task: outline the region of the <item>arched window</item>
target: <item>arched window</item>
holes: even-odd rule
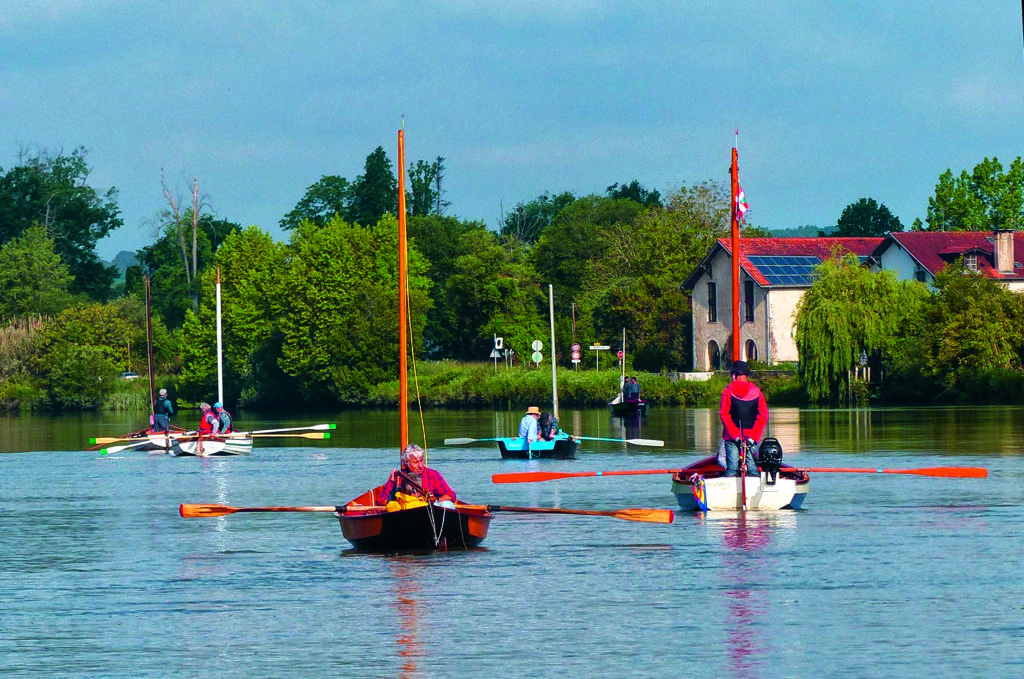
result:
[[[756,343],[752,340],[747,340],[745,344],[745,354],[747,362],[753,362],[758,360],[758,355]]]
[[[710,340],[708,346],[708,365],[710,370],[717,370],[721,369],[721,353],[718,345],[714,340]]]

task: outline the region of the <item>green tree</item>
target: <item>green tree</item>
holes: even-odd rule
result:
[[[444,158],[439,156],[432,162],[419,160],[409,166],[408,171],[408,184],[410,189],[407,193],[407,208],[409,216],[441,215],[451,203],[443,199]]]
[[[855,257],[827,260],[817,269],[818,277],[798,304],[795,328],[797,348],[800,356],[799,373],[812,402],[841,398],[851,370],[864,351],[868,356],[886,358],[904,326],[917,316],[929,293],[924,285],[913,281],[898,281],[890,271],[872,272],[860,265]]]
[[[964,269],[962,263],[944,268],[935,278],[936,293],[925,304],[908,353],[913,356],[922,375],[934,382],[936,393],[956,397],[985,397],[1003,373],[1020,368],[1024,343],[1024,298],[1019,294],[1008,291],[992,279]]]
[[[607,197],[615,199],[629,199],[648,207],[662,207],[660,192],[656,190],[649,190],[642,186],[635,178],[632,182],[620,184],[616,183],[606,188],[606,193]]]
[[[997,158],[986,158],[969,173],[965,170],[956,178],[949,168],[940,176],[935,188],[935,195],[929,198],[926,220],[928,231],[982,231],[998,229],[1018,230],[1024,227],[1024,161],[1019,155],[1005,172]]]
[[[398,196],[397,180],[394,168],[383,147],[379,146],[366,158],[363,174],[358,176],[353,184],[351,206],[345,218],[349,221],[365,226],[375,225],[387,213],[397,216]]]
[[[96,243],[123,223],[116,203],[117,189],[111,188],[102,194],[87,184],[90,171],[86,159],[86,150],[80,147],[69,154],[52,155],[41,151],[32,156],[23,153],[18,165],[5,172],[0,167],[0,245],[19,236],[36,223],[54,240],[56,250],[74,278],[69,285],[72,293],[84,293],[97,300],[107,299],[111,293],[111,286],[117,275],[116,269],[103,263],[95,253]]]
[[[397,219],[388,216],[372,227],[357,226],[336,218],[319,229],[305,221],[296,229],[289,247],[290,258],[281,292],[276,301],[283,339],[279,366],[299,383],[298,394],[304,401],[316,403],[358,402],[367,395],[370,386],[396,377],[398,364]],[[414,247],[408,249],[412,337],[421,346],[430,282],[425,275],[428,264]]]
[[[22,234],[0,247],[0,319],[34,314],[41,315],[54,315],[71,304],[71,296],[67,290],[72,277],[56,252],[53,240],[47,237],[43,228],[37,225],[28,228]]]
[[[531,201],[519,203],[510,213],[503,215],[500,235],[514,238],[528,245],[536,243],[561,210],[576,200],[575,195],[567,191],[557,195],[552,195],[546,192]]]
[[[860,200],[847,206],[843,211],[837,223],[837,228],[831,235],[835,237],[869,237],[884,236],[889,233],[902,231],[903,227],[898,217],[894,216],[884,204],[879,204],[872,198],[861,198]]]
[[[230,403],[272,405],[287,403],[296,386],[278,366],[283,336],[278,327],[277,306],[287,265],[287,248],[256,227],[249,227],[243,230],[232,232],[217,251],[216,264],[220,269],[222,285],[222,334],[225,399]],[[203,274],[203,300],[198,314],[188,313],[182,332],[182,368],[180,397],[194,402],[211,399],[217,388],[216,343],[216,270],[210,266]]]
[[[307,188],[306,193],[293,210],[286,214],[279,222],[282,229],[292,230],[304,219],[319,226],[323,226],[336,215],[344,216],[348,214],[352,203],[354,186],[344,177],[333,175],[324,175],[314,184]]]

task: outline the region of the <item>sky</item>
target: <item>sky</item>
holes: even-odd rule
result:
[[[378,145],[397,160],[397,132],[404,124],[407,162],[445,157],[447,214],[497,227],[503,213],[544,193],[603,194],[610,184],[635,181],[665,194],[709,179],[727,183],[731,149],[738,139],[740,179],[750,206],[749,222],[766,229],[834,225],[846,206],[868,196],[885,205],[908,227],[925,212],[941,172],[970,170],[987,156],[1008,163],[1024,153],[1024,43],[1019,0],[746,1],[646,0],[338,0],[333,2],[60,0],[0,0],[0,169],[16,166],[23,151],[67,152],[85,146],[93,188],[116,188],[124,225],[98,245],[101,258],[153,243],[165,202],[161,176],[176,197],[188,203],[193,177],[215,216],[286,238],[277,223],[322,175],[338,175],[354,180]]]

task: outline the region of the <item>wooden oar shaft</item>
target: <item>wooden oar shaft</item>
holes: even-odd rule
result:
[[[515,483],[538,482],[568,478],[583,477],[658,474],[673,474],[682,470],[679,469],[665,469],[655,470],[631,470],[576,472],[525,472],[493,474],[492,483]]]
[[[486,509],[491,512],[546,513],[598,516],[605,516],[634,521],[661,523],[671,523],[674,519],[674,513],[670,510],[635,508],[616,510],[589,510],[539,507],[522,507],[498,505],[486,505]]]
[[[908,469],[853,468],[802,467],[798,467],[798,471],[825,473],[877,473],[917,475],[939,477],[970,478],[986,478],[988,473],[986,468],[966,467],[943,467]]]
[[[184,518],[218,517],[240,512],[337,512],[344,511],[344,507],[332,506],[282,506],[260,507],[237,507],[215,504],[190,504],[184,503],[179,505],[179,514]]]

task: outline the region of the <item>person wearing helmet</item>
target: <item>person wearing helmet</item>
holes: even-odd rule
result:
[[[764,395],[756,385],[748,380],[751,373],[747,361],[736,361],[732,364],[731,373],[732,381],[723,391],[720,406],[720,415],[723,425],[722,437],[725,451],[725,476],[740,476],[740,449],[744,447],[746,458],[746,471],[748,476],[760,476],[755,459],[758,443],[768,422],[768,409]]]
[[[217,417],[219,422],[219,432],[222,434],[232,433],[232,417],[229,412],[224,409],[222,402],[216,402],[213,407],[213,411]]]
[[[170,416],[173,415],[173,407],[170,401],[167,397],[167,390],[163,388],[157,393],[159,394],[153,405],[153,414],[154,412],[152,431],[155,433],[164,433],[169,431],[170,424],[169,423]]]

